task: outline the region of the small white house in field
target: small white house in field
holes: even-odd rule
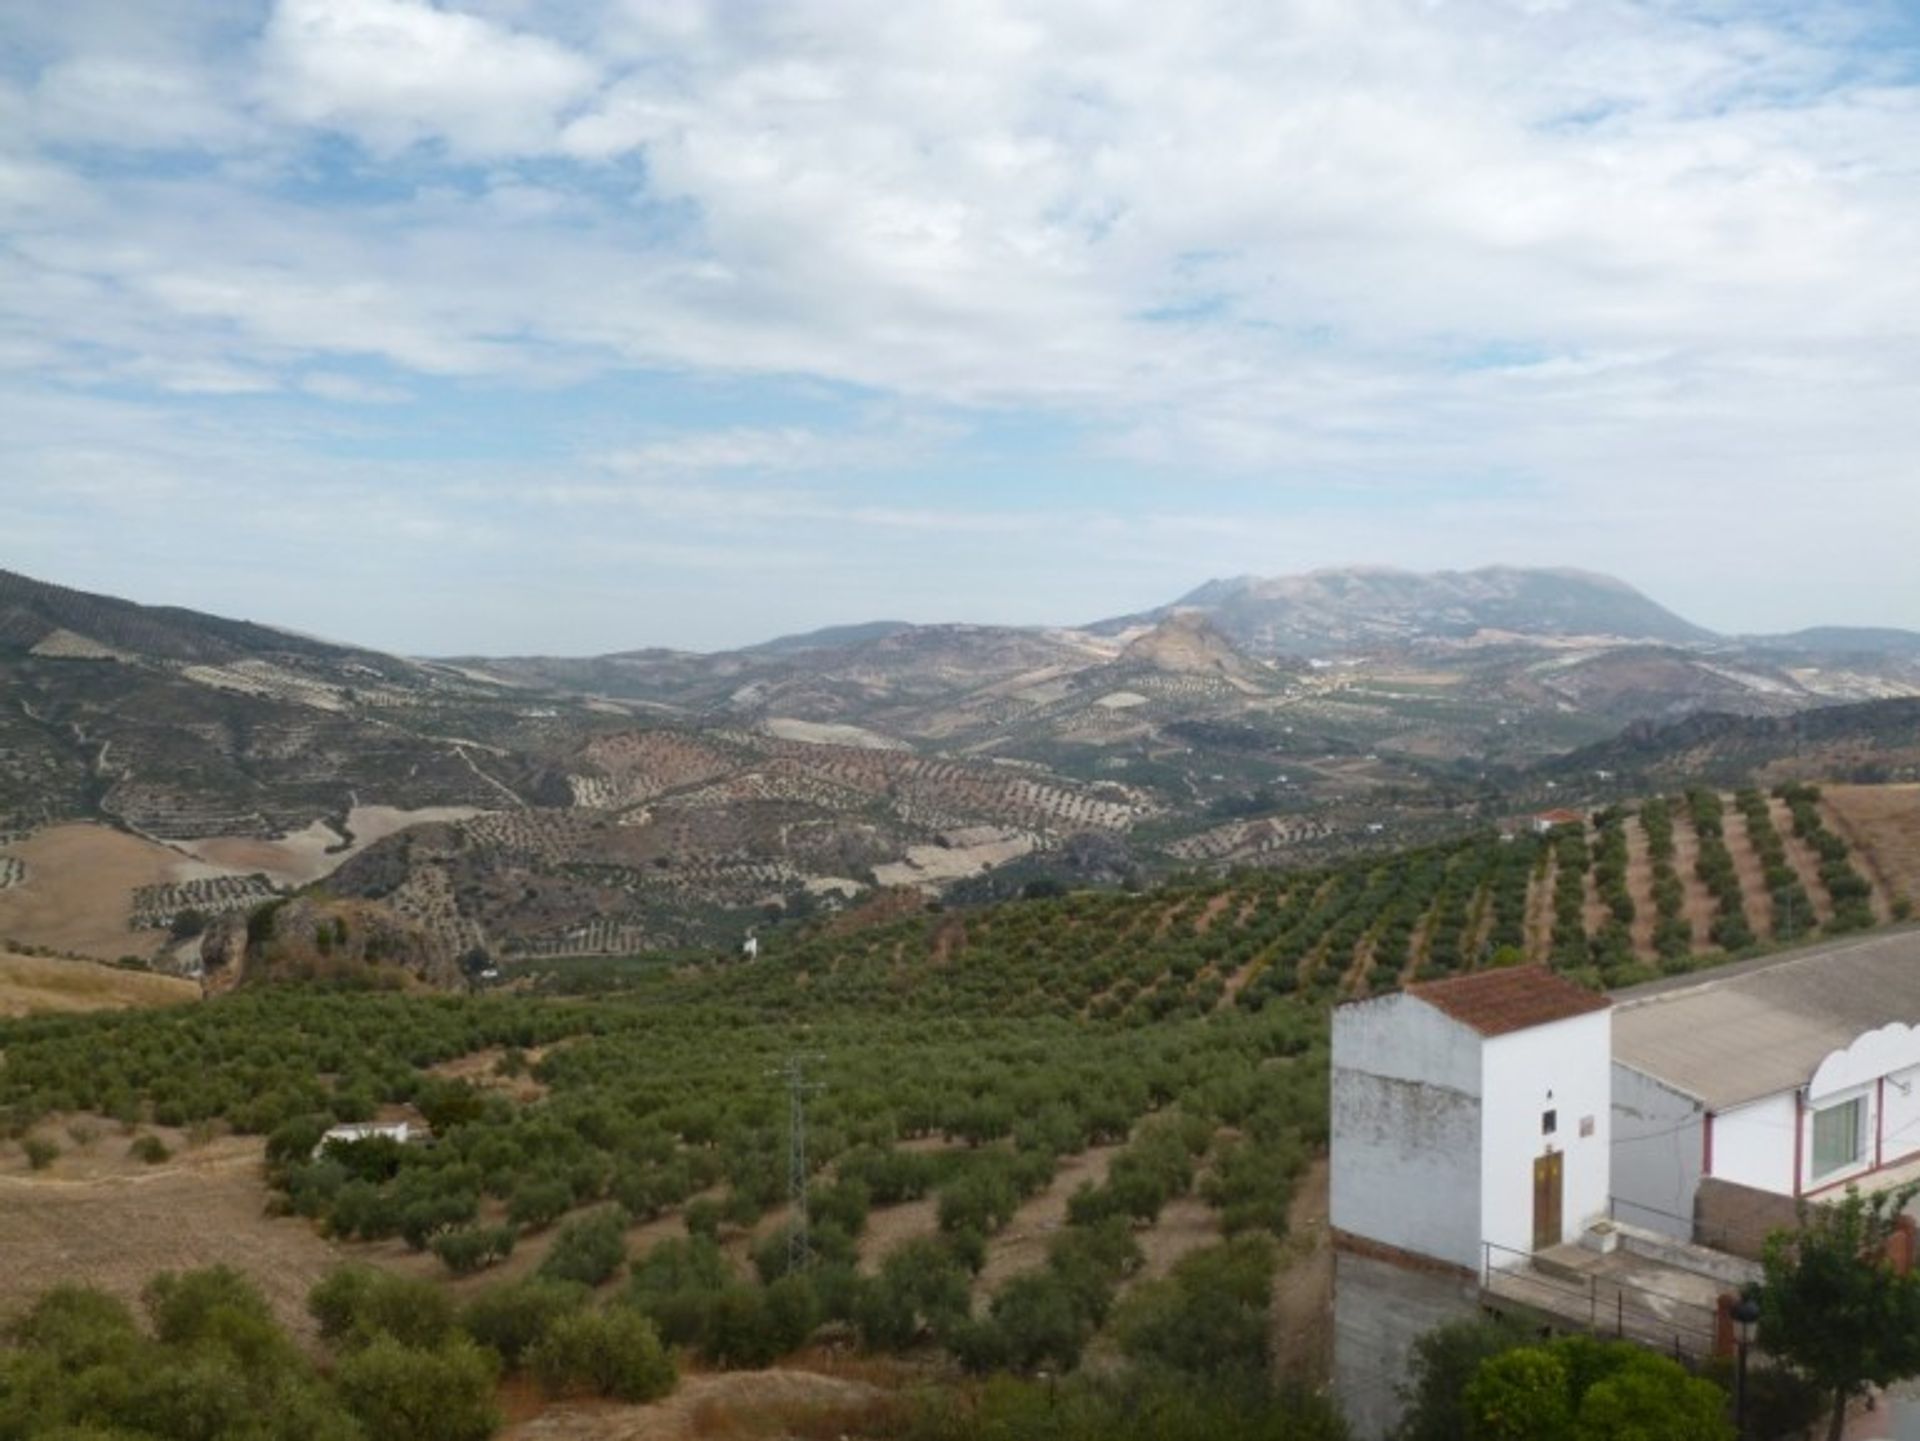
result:
[[[1612,1032],[1609,1000],[1536,965],[1485,971],[1408,987],[1404,991],[1337,1007],[1332,1023],[1330,1220],[1339,1242],[1350,1249],[1473,1273],[1521,1265],[1532,1252],[1564,1243],[1608,1213]]]
[[[409,1122],[404,1120],[393,1122],[374,1122],[341,1124],[328,1128],[312,1153],[317,1159],[331,1144],[349,1144],[375,1138],[387,1138],[404,1145],[409,1143],[413,1135],[413,1128]]]
[[[1709,1177],[1787,1198],[1832,1196],[1849,1184],[1872,1185],[1920,1176],[1920,932],[1886,934],[1634,988],[1617,996],[1614,1014],[1613,1190],[1619,1219],[1684,1238],[1695,1230],[1701,1180]]]

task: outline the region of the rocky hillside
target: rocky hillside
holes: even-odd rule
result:
[[[391,984],[450,990],[463,984],[459,954],[426,927],[383,906],[359,901],[305,897],[267,904],[244,916],[223,918],[201,938],[200,956],[209,990],[220,991],[242,984],[352,977],[364,979],[385,976]]]

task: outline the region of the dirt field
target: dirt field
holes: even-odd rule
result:
[[[159,933],[130,931],[133,889],[206,873],[197,862],[157,845],[100,825],[77,823],[46,829],[7,849],[26,863],[29,876],[23,885],[0,892],[0,943],[6,940],[109,960],[128,955],[150,956],[164,939]]]
[[[62,1125],[47,1125],[38,1132],[62,1146],[63,1153],[46,1172],[32,1173],[17,1145],[0,1149],[0,1252],[7,1260],[0,1278],[0,1321],[11,1316],[44,1290],[63,1281],[94,1285],[137,1304],[141,1288],[157,1271],[225,1264],[244,1272],[260,1286],[281,1322],[302,1338],[311,1339],[315,1330],[303,1307],[308,1289],[343,1254],[299,1219],[266,1216],[267,1187],[261,1173],[263,1142],[257,1138],[223,1138],[194,1149],[178,1132],[158,1130],[176,1157],[155,1167],[128,1158],[128,1136],[114,1123],[89,1120],[98,1137],[83,1148]]]
[[[53,1011],[84,1011],[169,1005],[199,1000],[199,987],[191,981],[84,961],[24,956],[0,950],[0,1018]]]
[[[1889,898],[1920,898],[1920,784],[1864,786],[1828,785],[1822,791],[1837,828],[1859,851],[1863,870]]]

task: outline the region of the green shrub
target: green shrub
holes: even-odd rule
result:
[[[569,1310],[552,1318],[543,1336],[525,1352],[527,1365],[549,1396],[590,1394],[632,1402],[649,1401],[670,1392],[676,1380],[675,1370],[649,1320],[626,1307]]]
[[[443,1231],[433,1237],[430,1247],[451,1272],[462,1275],[469,1274],[498,1263],[510,1256],[514,1248],[517,1234],[512,1225],[487,1227],[465,1226]]]
[[[493,1402],[498,1366],[493,1355],[464,1336],[453,1336],[430,1348],[408,1347],[390,1335],[379,1336],[340,1360],[335,1381],[343,1401],[365,1429],[367,1436],[386,1441],[484,1441],[497,1429],[501,1418]]]
[[[28,1136],[22,1140],[21,1145],[30,1168],[36,1171],[47,1169],[62,1154],[60,1146],[49,1139],[37,1136]]]
[[[623,1213],[616,1209],[607,1209],[569,1222],[561,1227],[551,1248],[539,1267],[539,1275],[549,1279],[573,1281],[596,1287],[611,1278],[626,1260],[624,1232],[627,1222]]]
[[[476,1341],[498,1353],[506,1370],[518,1370],[528,1350],[543,1337],[558,1318],[583,1308],[589,1300],[589,1289],[577,1283],[535,1278],[488,1287],[472,1300],[460,1318],[464,1328]]]
[[[308,1294],[307,1309],[317,1322],[323,1339],[339,1348],[358,1348],[384,1336],[412,1348],[430,1348],[443,1342],[455,1331],[455,1315],[452,1302],[440,1287],[360,1263],[345,1263],[330,1270]]]

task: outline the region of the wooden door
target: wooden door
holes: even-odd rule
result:
[[[1562,1221],[1563,1154],[1556,1153],[1536,1158],[1533,1170],[1533,1248],[1537,1251],[1559,1244],[1563,1240]]]

